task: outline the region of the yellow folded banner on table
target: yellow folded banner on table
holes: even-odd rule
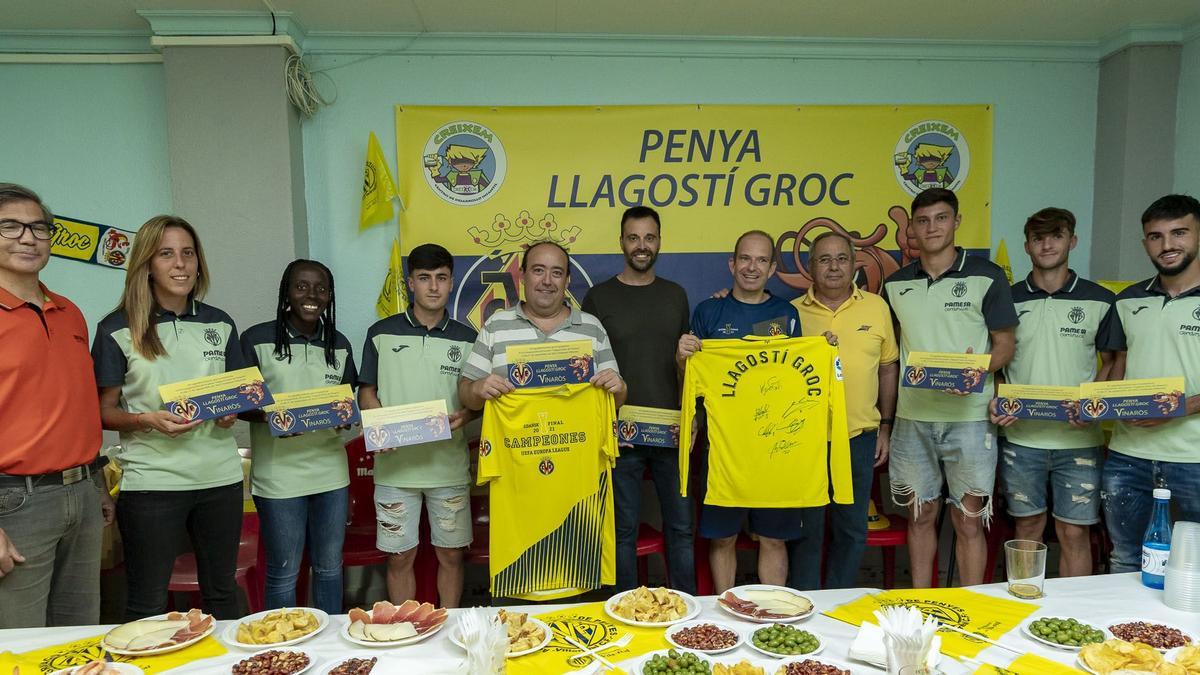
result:
[[[858,626],[865,620],[875,624],[874,611],[887,606],[914,606],[925,615],[947,624],[995,640],[1018,625],[1039,607],[1035,604],[990,596],[963,589],[914,589],[885,591],[861,597],[824,613],[828,616]],[[971,658],[990,645],[984,642],[943,628],[939,633],[942,638],[942,651],[951,655]]]
[[[20,675],[43,675],[67,668],[83,665],[97,659],[105,659],[107,651],[100,646],[102,635],[17,654],[8,652],[0,653],[0,674],[9,675],[14,667],[20,667]],[[216,640],[210,636],[184,649],[153,656],[135,657],[111,654],[111,660],[139,666],[146,675],[155,675],[197,661],[226,654],[227,650]]]
[[[1049,659],[1030,653],[1019,657],[1005,668],[989,665],[985,665],[975,670],[973,675],[1077,675],[1082,671]]]
[[[603,652],[602,656],[608,661],[616,663],[654,651],[669,648],[663,628],[639,628],[620,623],[606,614],[603,602],[594,602],[534,616],[550,626],[554,634],[549,644],[543,649],[530,655],[508,660],[507,671],[510,675],[558,675],[589,665],[591,657],[583,656],[581,650],[567,642],[565,636],[592,649],[614,642],[625,633],[631,633],[634,637],[628,645]]]

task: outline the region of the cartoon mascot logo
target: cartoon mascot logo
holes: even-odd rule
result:
[[[970,151],[965,137],[953,124],[940,120],[924,120],[912,125],[900,136],[894,149],[893,166],[896,179],[902,188],[914,197],[927,188],[940,187],[956,191],[961,188],[969,172],[970,164]]]
[[[424,148],[422,161],[427,172],[425,176],[427,184],[438,197],[453,205],[466,206],[480,204],[496,194],[504,180],[507,168],[507,157],[500,139],[491,129],[477,122],[462,120],[441,125],[429,138]]]

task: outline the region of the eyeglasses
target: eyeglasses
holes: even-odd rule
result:
[[[20,239],[23,235],[25,230],[28,229],[36,240],[50,240],[54,235],[58,228],[57,226],[43,221],[37,221],[29,223],[25,223],[14,220],[4,220],[0,222],[0,236],[9,239]]]

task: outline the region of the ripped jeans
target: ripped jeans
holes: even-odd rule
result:
[[[1065,523],[1083,526],[1089,526],[1100,522],[1100,485],[1102,461],[1100,448],[1050,449],[1033,448],[1004,441],[1001,448],[1000,478],[1009,514],[1015,517],[1029,517],[1042,514],[1048,510],[1047,492],[1050,485],[1054,518]]]
[[[947,501],[969,517],[982,517],[985,528],[990,523],[997,457],[995,428],[987,421],[947,422],[926,422],[897,418],[891,438],[891,450],[888,470],[893,498],[898,506],[919,508],[923,504],[939,499],[942,495],[943,472],[948,489]],[[964,511],[961,502],[964,495],[983,497],[984,505],[978,512]]]
[[[390,553],[402,553],[416,547],[419,542],[419,528],[422,500],[428,513],[432,545],[441,548],[463,548],[469,546],[474,538],[470,505],[469,485],[433,488],[400,488],[376,484],[375,494],[377,525],[377,549]]]

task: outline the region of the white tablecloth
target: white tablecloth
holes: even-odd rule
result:
[[[1161,592],[1143,587],[1138,573],[1047,580],[1046,597],[1034,603],[1042,606],[1034,615],[1067,615],[1100,623],[1106,619],[1128,617],[1162,621],[1200,632],[1200,614],[1186,613],[1164,606]],[[101,634],[112,626],[88,626],[67,628],[0,630],[0,650],[20,652]],[[424,642],[397,650],[379,651],[421,664],[446,664],[462,658],[462,652],[449,641],[448,634],[455,621],[453,611],[446,629]],[[338,633],[348,619],[342,615],[331,618],[330,628],[301,646],[316,657],[318,665],[311,672],[319,672],[324,665],[352,653],[363,653],[364,649],[342,639]],[[826,639],[827,645],[822,655],[847,663],[847,651],[858,628],[818,613],[800,625],[815,631]],[[190,675],[226,675],[232,665],[251,652],[229,646],[229,654],[196,662],[169,672]],[[1014,629],[999,640],[1024,652],[1032,652],[1066,664],[1074,663],[1074,653],[1051,649],[1027,639]],[[876,589],[854,589],[810,592],[819,613]],[[737,621],[717,607],[715,597],[701,597],[702,611],[700,617],[741,624],[751,628],[754,624]],[[1016,656],[998,647],[989,647],[978,656],[979,660],[998,665],[1007,665]],[[972,587],[977,592],[1008,598],[1004,583]],[[757,659],[762,656],[745,645],[727,656]],[[519,609],[536,613],[559,609],[570,605],[546,605]],[[878,673],[883,671],[852,661],[854,672]],[[221,639],[228,622],[221,622],[213,636]],[[414,668],[411,673],[425,672]]]

